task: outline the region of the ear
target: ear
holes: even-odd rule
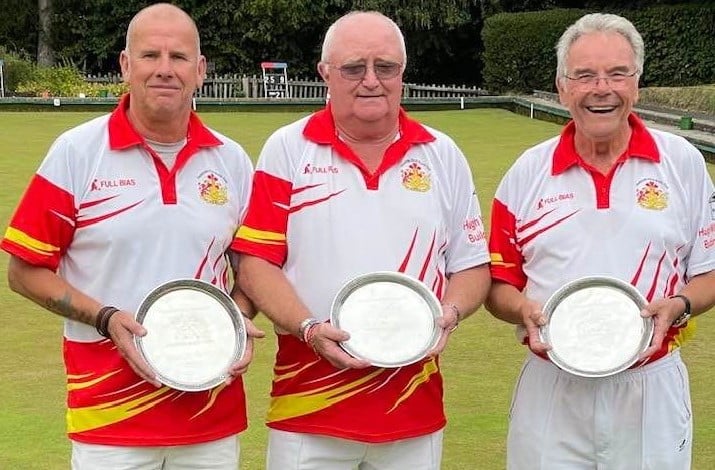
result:
[[[563,81],[563,77],[556,76],[555,81],[556,88],[558,92],[560,104],[567,107],[568,97],[567,92],[564,87]]]
[[[130,71],[129,56],[126,50],[122,50],[119,57],[120,68],[122,74],[122,78],[125,83],[129,82]]]
[[[199,55],[198,59],[197,68],[198,77],[197,78],[197,88],[201,88],[206,77],[207,66],[206,59],[204,55]]]
[[[327,63],[323,62],[319,62],[317,65],[317,70],[322,79],[326,82],[328,81],[330,72],[329,71],[329,67]]]

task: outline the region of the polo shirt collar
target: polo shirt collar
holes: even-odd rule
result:
[[[109,145],[112,150],[123,150],[135,146],[144,146],[145,140],[134,128],[128,118],[127,112],[130,101],[130,94],[127,93],[122,96],[117,106],[110,116],[108,124],[109,140]],[[208,147],[222,145],[222,142],[202,123],[197,114],[192,111],[189,118],[189,122],[187,134],[187,141],[192,143],[195,147]]]
[[[636,114],[632,113],[628,117],[628,122],[631,128],[631,136],[626,150],[624,159],[636,157],[656,162],[660,162],[660,155],[655,141],[640,118]],[[553,155],[552,166],[552,174],[555,175],[562,173],[573,166],[581,164],[582,160],[580,156],[576,153],[575,144],[575,125],[574,121],[570,121],[563,130]]]
[[[323,109],[313,114],[309,119],[303,131],[303,135],[309,140],[319,144],[328,145],[334,145],[339,139],[332,114],[331,104],[330,103]],[[400,140],[410,144],[418,144],[431,142],[436,139],[427,129],[418,122],[408,117],[403,108],[400,108],[398,117],[400,132]]]

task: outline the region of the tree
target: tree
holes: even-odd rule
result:
[[[54,53],[50,41],[52,29],[52,0],[38,0],[38,9],[39,29],[37,51],[37,64],[43,66],[50,66],[54,65]]]

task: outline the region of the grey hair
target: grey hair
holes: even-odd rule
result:
[[[157,3],[144,8],[134,15],[127,28],[125,39],[125,50],[127,53],[130,51],[131,37],[138,21],[141,17],[147,14],[158,14],[164,17],[178,13],[188,19],[194,30],[197,42],[196,44],[198,53],[198,55],[201,55],[201,49],[199,32],[195,22],[184,10],[170,3]]]
[[[557,79],[562,79],[566,73],[566,60],[572,44],[583,35],[596,32],[614,32],[623,36],[629,43],[633,51],[638,74],[642,73],[644,62],[644,43],[641,35],[630,21],[623,17],[614,14],[596,13],[592,13],[582,17],[564,31],[556,46],[557,56],[557,70],[556,68]]]
[[[321,56],[321,62],[327,62],[329,53],[332,51],[332,46],[336,30],[342,23],[356,16],[363,15],[368,15],[377,17],[382,19],[393,28],[399,40],[399,44],[402,57],[403,70],[405,68],[407,60],[405,40],[402,32],[397,24],[392,19],[377,11],[353,11],[344,15],[331,24],[327,31],[322,45]]]

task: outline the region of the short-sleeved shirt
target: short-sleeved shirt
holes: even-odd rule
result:
[[[370,173],[357,155],[337,135],[330,107],[278,130],[268,139],[259,158],[248,213],[232,247],[237,251],[259,257],[279,265],[303,302],[317,319],[328,320],[332,301],[342,285],[355,276],[376,271],[400,271],[422,281],[441,299],[450,274],[489,262],[481,215],[469,167],[463,154],[448,136],[419,124],[400,112],[400,137],[388,148],[377,171]],[[268,426],[281,430],[320,434],[368,442],[384,442],[427,434],[445,426],[442,402],[442,382],[437,359],[427,359],[396,369],[370,367],[362,370],[337,370],[292,335],[279,335]]]
[[[126,111],[130,99],[126,95],[112,114],[100,117],[65,132],[53,144],[26,191],[0,245],[6,251],[31,264],[51,269],[73,286],[102,303],[135,313],[145,295],[159,284],[178,278],[201,279],[227,291],[230,274],[226,254],[248,201],[253,165],[240,145],[204,126],[195,113],[190,118],[186,144],[178,153],[174,167],[168,170],[128,121]],[[70,437],[81,442],[114,445],[180,445],[207,441],[238,433],[246,427],[245,402],[241,380],[203,392],[182,392],[166,387],[156,389],[134,373],[111,341],[99,336],[93,327],[67,319],[64,328],[64,356],[67,373],[68,401],[67,423]]]
[[[573,121],[567,125],[560,136],[546,141],[526,151],[505,175],[498,188],[493,203],[490,233],[491,271],[494,279],[514,285],[529,297],[543,304],[561,286],[580,277],[599,275],[616,277],[633,285],[650,301],[677,293],[690,277],[715,269],[715,194],[702,154],[683,138],[669,133],[647,128],[637,116],[631,114],[629,121],[632,132],[628,147],[607,176],[603,175],[585,163],[576,152],[574,142],[575,129]],[[677,348],[692,331],[692,324],[684,329],[670,328],[661,350],[651,357],[650,362]]]

